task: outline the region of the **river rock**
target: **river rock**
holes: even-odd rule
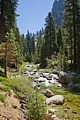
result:
[[[55,120],[51,117],[52,116],[48,114],[46,115],[44,120]]]
[[[30,72],[30,75],[34,75],[36,73],[34,72]]]
[[[53,79],[49,81],[49,83],[54,84],[56,84],[56,79],[52,78]]]
[[[52,76],[49,75],[50,76],[46,78],[49,80],[52,80]]]
[[[21,109],[27,110],[26,109],[26,105],[25,104],[21,104]]]
[[[48,109],[48,115],[49,113],[54,114],[55,110],[51,108]]]
[[[57,95],[53,96],[49,98],[46,99],[46,104],[51,104],[54,103],[52,104],[62,105],[64,102],[64,97],[61,95]]]
[[[48,78],[49,78],[49,73],[42,73],[43,77]]]
[[[33,72],[37,72],[37,69],[34,69]]]
[[[20,100],[20,104],[26,104],[26,101],[22,100]]]
[[[38,82],[45,82],[47,79],[43,77],[39,77],[41,78],[38,78]]]
[[[62,86],[62,84],[61,83],[57,83],[57,86],[61,88]]]
[[[55,114],[54,114],[50,117],[54,120],[59,120]]]
[[[71,82],[72,80],[73,75],[62,71],[59,73],[59,80],[58,81],[64,84],[67,84]]]
[[[59,79],[59,78],[57,74],[50,74],[51,77],[57,80]]]
[[[45,96],[48,97],[52,97],[54,95],[52,91],[48,89],[47,89],[45,93]]]
[[[37,78],[41,77],[40,76],[38,72],[34,75],[34,79]]]
[[[15,105],[11,106],[15,109],[17,109],[17,105]]]
[[[32,82],[32,86],[33,88],[40,87],[40,85],[35,82]]]

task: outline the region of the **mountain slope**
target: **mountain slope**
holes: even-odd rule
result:
[[[53,4],[52,10],[52,14],[54,18],[55,23],[57,28],[62,26],[63,17],[64,7],[64,0],[55,0]]]

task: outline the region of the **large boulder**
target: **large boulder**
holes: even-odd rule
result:
[[[63,84],[67,84],[71,82],[72,81],[73,75],[72,74],[61,71],[59,74],[59,80],[58,81]]]
[[[54,95],[52,91],[48,89],[47,89],[45,93],[45,96],[48,97],[52,97]]]
[[[51,104],[62,105],[64,102],[64,97],[61,95],[56,95],[54,96],[53,96],[49,98],[46,99],[46,104],[50,105]]]

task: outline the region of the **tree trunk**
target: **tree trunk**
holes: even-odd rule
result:
[[[70,36],[71,44],[70,42],[71,46],[71,68],[72,70],[73,58],[73,47],[72,34],[72,28],[70,28],[71,33]]]
[[[75,21],[75,11],[74,4],[74,0],[73,1],[73,33],[74,45],[74,70],[76,71],[77,66],[76,65],[76,34]]]
[[[7,45],[5,43],[5,57],[4,68],[4,72],[6,78],[7,76]]]

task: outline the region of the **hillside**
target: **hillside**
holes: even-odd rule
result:
[[[52,10],[52,14],[54,18],[56,26],[57,27],[63,26],[62,25],[63,18],[64,6],[64,0],[55,0],[53,4]]]

